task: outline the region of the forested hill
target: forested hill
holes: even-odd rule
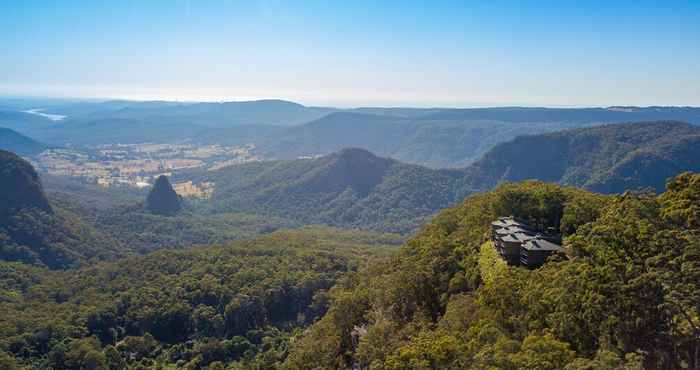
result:
[[[192,103],[153,101],[115,101],[54,104],[41,112],[65,117],[58,121],[20,111],[0,111],[0,126],[12,129],[44,143],[61,146],[89,146],[98,144],[155,142],[166,143],[188,141],[199,144],[219,144],[232,145],[255,144],[258,154],[271,159],[294,159],[304,156],[326,155],[350,147],[362,148],[381,156],[435,168],[460,168],[471,164],[496,145],[524,134],[538,134],[602,124],[640,121],[677,120],[700,125],[700,108],[684,107],[535,108],[509,107],[457,109],[433,108],[369,108],[343,109],[305,106],[293,102],[278,100],[214,103]]]
[[[10,129],[0,127],[0,150],[4,150],[16,153],[23,156],[32,156],[38,154],[48,148],[47,146],[34,140],[15,131]]]
[[[318,223],[348,227],[360,227],[395,232],[406,232],[415,229],[426,217],[464,197],[467,193],[458,187],[458,180],[462,178],[462,172],[451,170],[434,170],[389,159],[378,157],[363,149],[347,149],[330,155],[314,159],[252,163],[230,167],[217,171],[198,174],[193,178],[196,183],[206,181],[215,183],[215,190],[210,203],[211,211],[219,213],[233,211],[273,215],[308,223]]]
[[[269,99],[267,100],[219,102],[208,102],[190,103],[159,101],[136,101],[116,100],[97,103],[83,103],[73,104],[47,109],[49,113],[63,115],[81,122],[97,119],[107,120],[112,119],[151,121],[159,120],[185,122],[205,127],[226,127],[263,124],[272,125],[291,125],[308,122],[323,116],[336,110],[332,108],[309,107],[290,101]]]
[[[32,166],[25,160],[12,153],[0,150],[0,260],[18,261],[55,268],[63,268],[75,266],[90,260],[111,259],[126,254],[126,250],[114,240],[103,235],[72,213],[61,208],[50,205],[44,192],[40,180]]]
[[[700,125],[700,108],[694,107],[653,106],[647,107],[623,106],[612,106],[603,108],[553,108],[531,107],[505,107],[483,108],[451,109],[444,109],[421,116],[421,119],[435,120],[458,119],[469,119],[492,120],[507,122],[565,122],[582,124],[587,123],[604,123],[665,120],[675,120],[688,122]]]
[[[283,159],[289,159],[312,155],[326,155],[348,147],[362,148],[381,156],[394,158],[405,162],[419,164],[435,168],[454,168],[468,165],[477,159],[496,144],[512,139],[519,135],[543,133],[565,128],[578,127],[579,123],[559,122],[504,122],[495,120],[450,118],[446,119],[423,119],[420,113],[413,111],[403,114],[394,110],[368,109],[351,112],[336,112],[307,124],[293,127],[273,133],[260,142],[260,150],[270,156]],[[425,110],[422,114],[429,114],[432,110]]]
[[[518,181],[526,179],[535,179],[580,187],[603,193],[619,193],[629,189],[650,187],[659,192],[663,190],[666,179],[684,171],[700,171],[700,127],[690,124],[672,121],[658,121],[637,123],[609,125],[563,131],[554,133],[519,137],[511,141],[497,145],[480,160],[466,169],[466,180],[470,188],[488,190],[503,181]]]
[[[312,122],[272,133],[260,142],[260,148],[267,153],[278,158],[289,159],[307,155],[329,154],[347,147],[357,147],[366,149],[378,155],[435,168],[453,168],[466,166],[477,160],[496,144],[508,141],[520,135],[545,133],[559,130],[611,123],[665,120],[677,120],[700,125],[700,108],[682,107],[620,107],[598,108],[544,108],[503,107],[497,108],[445,109],[387,108],[363,108],[332,113]]]
[[[187,103],[156,101],[118,101],[72,103],[48,108],[42,112],[66,117],[60,121],[54,122],[39,116],[21,112],[0,112],[0,127],[11,128],[43,142],[59,145],[70,143],[78,145],[89,145],[120,142],[137,143],[146,141],[169,142],[194,139],[211,143],[246,143],[252,140],[256,141],[267,135],[277,127],[300,124],[317,119],[335,110],[331,108],[309,107],[283,100],[267,100],[213,103]],[[241,134],[248,135],[245,139],[240,138]]]
[[[13,213],[24,208],[36,208],[48,213],[53,212],[45,195],[39,178],[36,172],[30,163],[13,153],[4,150],[0,150],[0,220],[8,217]]]
[[[200,247],[177,251],[165,251],[64,271],[49,271],[17,263],[0,262],[0,368],[13,370],[22,368],[64,369],[275,369],[285,359],[292,337],[324,313],[328,305],[328,289],[368,262],[382,257],[394,250],[393,241],[373,233],[332,229],[308,228],[299,230],[281,231],[261,238],[228,245]]]
[[[379,262],[333,291],[331,307],[325,316],[295,340],[283,369],[356,368],[398,369],[662,369],[699,368],[700,334],[697,321],[700,316],[700,175],[684,174],[671,181],[665,194],[637,193],[609,196],[534,181],[504,184],[492,191],[475,195],[453,208],[441,212],[389,261]],[[553,259],[537,270],[506,266],[488,240],[490,224],[498,216],[513,215],[563,230],[569,258]]]
[[[348,149],[314,159],[252,163],[182,177],[197,183],[208,182],[214,184],[214,194],[208,206],[209,213],[240,212],[271,215],[296,220],[303,223],[317,223],[346,227],[357,227],[404,233],[411,233],[430,216],[439,210],[452,205],[474,192],[490,190],[502,182],[535,179],[583,188],[602,193],[621,193],[628,189],[651,188],[658,192],[662,191],[666,180],[684,171],[700,171],[700,126],[669,121],[609,125],[564,131],[548,134],[523,136],[497,146],[476,163],[462,170],[435,170],[380,157],[362,149]]]

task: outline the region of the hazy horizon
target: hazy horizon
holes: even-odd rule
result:
[[[67,2],[32,1],[0,4],[0,18],[5,30],[0,39],[4,47],[0,68],[0,94],[38,97],[192,101],[227,101],[282,99],[314,106],[354,107],[377,106],[430,107],[525,106],[564,107],[603,106],[700,106],[700,2],[677,1],[661,5],[650,2],[583,3],[463,2],[394,2],[378,4],[366,1],[344,4],[321,2],[279,2],[275,1],[221,2],[168,1],[99,3],[78,0]]]
[[[0,94],[0,100],[12,101],[13,100],[24,101],[28,100],[49,101],[72,103],[78,103],[82,102],[97,103],[113,101],[154,102],[163,102],[189,104],[204,103],[240,103],[273,100],[283,101],[300,104],[307,107],[346,109],[379,108],[432,109],[468,109],[491,108],[547,108],[556,109],[599,108],[629,107],[640,108],[662,107],[667,108],[700,108],[700,104],[696,105],[630,105],[616,104],[594,105],[571,105],[512,103],[496,104],[482,103],[446,104],[417,104],[413,105],[401,104],[396,105],[368,104],[364,105],[322,104],[315,104],[303,101],[280,98],[268,98],[237,100],[181,100],[155,97],[141,99],[115,96],[117,97],[76,97],[72,96],[60,97],[52,96],[8,95]],[[42,109],[39,103],[35,109]]]

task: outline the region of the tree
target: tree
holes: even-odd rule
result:
[[[0,351],[0,370],[14,370],[19,369],[17,363],[13,357],[1,350]]]
[[[107,362],[107,358],[100,350],[100,343],[95,337],[89,337],[91,338],[86,338],[74,340],[70,343],[68,351],[65,356],[65,363],[67,367],[71,369],[100,370],[108,370]]]
[[[575,352],[569,349],[569,344],[559,341],[550,334],[544,335],[530,335],[523,340],[522,346],[519,352],[511,356],[511,360],[518,369],[554,370],[561,369],[575,358]]]

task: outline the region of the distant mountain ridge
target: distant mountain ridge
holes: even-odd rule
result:
[[[293,159],[301,156],[329,154],[347,147],[360,147],[379,155],[436,168],[454,168],[467,166],[477,160],[495,145],[523,135],[539,134],[573,128],[593,126],[597,124],[663,120],[680,120],[700,125],[700,108],[674,107],[549,108],[503,107],[499,108],[444,109],[390,108],[364,108],[332,113],[315,121],[272,133],[262,141],[261,150],[273,157],[283,159]]]
[[[43,112],[67,116],[61,122],[52,122],[42,117],[20,112],[0,112],[0,127],[7,127],[40,141],[54,145],[89,145],[113,143],[160,142],[174,142],[189,141],[201,144],[223,144],[228,145],[255,144],[259,152],[272,159],[295,159],[302,156],[326,155],[348,147],[364,148],[378,155],[435,168],[460,168],[473,163],[495,145],[525,134],[538,134],[601,124],[639,121],[678,120],[700,125],[700,107],[629,107],[615,106],[604,108],[548,108],[508,107],[455,109],[451,108],[416,108],[368,107],[349,109],[305,106],[294,102],[272,99],[268,100],[211,103],[152,101],[115,101],[80,103],[47,106]]]
[[[617,106],[602,108],[552,108],[530,107],[505,107],[483,108],[447,109],[420,117],[423,119],[437,120],[452,119],[471,119],[494,120],[508,122],[551,122],[588,123],[612,123],[642,121],[671,120],[676,120],[700,124],[700,108],[692,107],[667,107],[653,106],[649,107]]]
[[[269,156],[282,159],[293,159],[303,156],[329,154],[348,147],[356,147],[368,150],[378,155],[435,168],[462,167],[471,163],[496,144],[524,134],[549,132],[573,126],[566,124],[535,123],[519,124],[480,120],[464,121],[457,120],[433,121],[394,115],[390,116],[370,113],[346,112],[336,112],[312,122],[278,131],[261,141],[260,150]]]
[[[89,145],[122,142],[131,143],[152,141],[159,142],[169,142],[187,140],[205,141],[209,143],[236,143],[256,141],[264,137],[274,128],[299,124],[317,119],[336,110],[332,108],[308,107],[296,103],[280,100],[261,100],[257,101],[214,103],[191,103],[152,101],[143,102],[135,101],[111,101],[96,103],[76,103],[44,109],[45,113],[62,115],[66,118],[57,123],[38,116],[20,112],[0,112],[0,127],[7,127],[45,142],[57,145]],[[236,138],[242,131],[238,128],[243,128],[246,138]]]
[[[0,149],[13,152],[23,156],[32,156],[40,153],[48,148],[48,146],[38,142],[13,130],[0,127]]]
[[[159,119],[176,120],[180,122],[187,121],[202,127],[227,127],[245,125],[292,125],[312,121],[336,109],[330,108],[309,107],[289,101],[269,99],[269,100],[218,102],[199,102],[195,103],[152,101],[141,102],[123,101],[109,101],[85,106],[80,104],[61,108],[54,108],[46,111],[50,113],[65,115],[75,120],[83,121],[91,119],[124,119],[151,120]]]
[[[41,116],[20,111],[0,110],[0,127],[11,129],[27,136],[34,137],[32,133],[49,127],[54,123],[50,120]]]
[[[666,179],[685,171],[700,171],[700,127],[675,121],[662,121],[598,126],[537,135],[520,136],[513,140],[496,146],[475,163],[462,169],[436,170],[377,156],[363,149],[346,149],[315,159],[250,163],[225,168],[217,171],[183,175],[183,180],[191,180],[197,183],[207,181],[215,184],[215,192],[207,208],[208,213],[243,212],[272,215],[297,220],[303,223],[319,223],[347,227],[358,227],[405,233],[410,232],[437,211],[459,201],[469,194],[489,190],[503,182],[534,179],[579,187],[603,193],[619,193],[628,189],[649,188],[659,191],[663,189]]]
[[[658,192],[663,191],[666,179],[684,171],[700,171],[700,127],[676,121],[660,121],[610,125],[570,130],[548,134],[519,137],[512,141],[500,144],[490,151],[480,160],[465,170],[471,188],[487,190],[504,181],[519,181],[530,178],[579,187],[602,193],[618,193],[628,189],[650,187]]]

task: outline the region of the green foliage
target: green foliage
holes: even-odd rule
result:
[[[479,265],[479,272],[484,284],[489,284],[495,282],[507,268],[507,264],[501,259],[492,242],[489,241],[481,245],[480,250],[478,263]]]
[[[660,121],[610,125],[570,130],[541,135],[523,136],[496,146],[473,165],[467,168],[467,182],[471,188],[488,190],[502,181],[521,181],[527,179],[536,179],[589,189],[601,193],[620,193],[628,189],[651,188],[658,192],[663,192],[666,179],[675,176],[684,171],[700,171],[700,128],[694,125],[678,122]]]
[[[31,164],[13,153],[2,150],[0,150],[0,225],[4,224],[11,215],[18,210],[25,208],[37,208],[51,214],[53,212],[44,193],[38,176]]]
[[[145,253],[166,248],[183,248],[195,245],[206,245],[227,243],[233,241],[252,238],[262,234],[270,233],[280,229],[298,226],[297,223],[276,217],[234,213],[227,213],[211,215],[201,215],[189,213],[183,213],[173,216],[156,215],[143,212],[140,207],[121,206],[95,211],[87,219],[102,232],[117,240],[137,253]]]
[[[466,192],[457,188],[457,182],[462,176],[460,172],[449,170],[434,170],[377,157],[366,151],[358,149],[347,149],[329,156],[310,160],[285,161],[252,163],[229,167],[218,171],[196,174],[187,177],[197,183],[203,181],[215,183],[215,191],[207,210],[215,213],[230,212],[241,212],[268,215],[290,219],[306,224],[323,224],[342,227],[358,227],[390,232],[407,233],[413,231],[426,219],[439,209],[446,207],[463,198]]]
[[[700,230],[694,225],[698,175],[685,174],[669,182],[669,191],[658,197],[652,193],[639,192],[610,197],[591,194],[584,191],[531,181],[518,184],[505,184],[490,192],[473,196],[436,216],[388,262],[377,263],[330,291],[332,302],[327,314],[296,340],[285,363],[286,368],[311,368],[446,369],[598,369],[695,368],[700,366],[700,311]],[[536,271],[494,264],[495,252],[486,240],[490,222],[497,217],[511,214],[525,218],[543,227],[562,227],[571,257],[562,261],[550,261]],[[347,312],[349,302],[353,302],[354,312]]]
[[[179,251],[162,251],[72,270],[56,271],[34,268],[15,263],[0,263],[0,350],[19,363],[47,367],[77,369],[111,369],[159,366],[172,366],[199,369],[218,363],[236,363],[245,368],[268,368],[277,366],[286,358],[290,337],[298,328],[308,326],[327,310],[326,291],[345,276],[356,271],[370,259],[379,258],[393,249],[386,242],[396,243],[395,237],[356,231],[319,228],[279,231],[264,237],[227,246],[202,247]]]
[[[588,126],[592,124],[649,121],[669,119],[699,124],[698,108],[654,107],[619,110],[598,108],[586,109],[512,108],[455,109],[363,108],[330,114],[313,122],[272,133],[260,141],[259,148],[277,158],[297,158],[304,155],[329,154],[351,146],[366,149],[378,155],[435,168],[452,168],[466,166],[478,160],[493,147],[523,135],[541,134],[569,128]],[[546,151],[546,147],[528,148],[521,155],[525,161],[531,158],[533,150]],[[552,147],[554,155],[546,160],[555,162],[562,154]],[[547,165],[547,162],[535,162],[533,167]],[[544,179],[533,175],[525,178],[537,178]]]
[[[56,207],[55,212],[49,213],[37,208],[25,208],[15,212],[12,216],[6,218],[0,228],[0,260],[11,261],[17,261],[57,269],[75,267],[90,261],[105,260],[112,260],[129,254],[128,249],[124,248],[119,242],[103,234],[71,212]]]
[[[212,212],[242,212],[269,215],[297,220],[301,223],[363,228],[407,234],[414,231],[437,211],[450,206],[472,193],[491,189],[503,182],[533,179],[590,189],[602,193],[620,193],[627,189],[650,188],[661,193],[666,179],[685,171],[700,171],[700,130],[697,126],[678,122],[661,121],[610,125],[519,137],[497,146],[484,155],[482,159],[462,170],[433,170],[378,157],[362,149],[347,149],[315,159],[253,163],[230,167],[212,172],[198,172],[182,175],[183,179],[216,184],[214,195],[206,210]],[[521,214],[537,225],[547,224],[571,234],[577,225],[570,225],[571,219],[544,220],[542,214],[557,215],[561,211],[544,209],[544,205],[561,205],[556,201],[538,200],[537,194],[511,194],[526,197],[521,199],[504,197],[504,205],[511,208],[506,213]],[[595,218],[602,202],[599,196],[592,194],[585,199],[580,199],[568,217],[591,220]],[[342,113],[326,117],[331,127],[308,125],[307,130],[332,130],[337,125],[344,126],[343,117],[357,114]],[[380,125],[406,118],[370,116],[370,121]],[[537,212],[524,214],[523,210],[532,210],[534,201],[541,202]],[[547,196],[562,197],[554,191]],[[385,155],[391,149],[377,151]],[[325,148],[324,140],[317,145]],[[396,125],[402,130],[409,126]],[[337,139],[343,141],[346,135]]]
[[[0,206],[0,260],[21,262],[48,267],[53,269],[72,267],[94,260],[112,259],[128,254],[118,242],[102,234],[71,212],[59,207],[51,207],[44,193],[41,182],[31,164],[9,152],[0,151]]]
[[[667,220],[677,225],[685,228],[694,229],[700,228],[700,175],[686,172],[668,181],[667,184],[668,191],[661,196],[662,207],[662,216]]]

